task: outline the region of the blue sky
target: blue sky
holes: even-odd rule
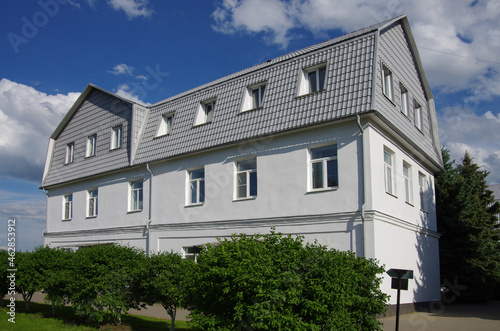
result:
[[[44,193],[39,189],[47,148],[48,138],[88,82],[123,96],[146,104],[153,103],[224,76],[287,53],[402,14],[408,15],[424,66],[435,98],[441,143],[449,149],[453,158],[459,162],[466,149],[484,169],[490,171],[489,183],[500,183],[500,26],[500,1],[426,0],[417,1],[403,0],[382,1],[342,0],[220,0],[210,1],[194,0],[172,1],[134,0],[58,0],[18,1],[0,0],[0,52],[2,59],[0,74],[0,217],[4,221],[11,217],[17,217],[17,249],[27,250],[43,243],[41,234],[45,227],[46,208]],[[7,235],[0,235],[0,247],[6,246]]]

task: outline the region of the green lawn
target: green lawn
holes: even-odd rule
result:
[[[11,317],[7,313],[8,311],[6,307],[7,301],[6,299],[0,308],[0,330],[21,330],[25,331],[32,330],[45,330],[49,331],[54,330],[95,330],[97,329],[80,323],[69,307],[57,307],[55,316],[51,316],[51,305],[47,304],[34,303],[30,303],[30,312],[25,314],[24,301],[16,301],[16,308],[15,325],[7,320]],[[169,330],[170,325],[170,321],[156,318],[132,315],[123,315],[121,325],[112,325],[110,324],[99,327],[99,330],[117,330],[121,331],[134,330]],[[176,330],[190,330],[185,321],[176,321]]]

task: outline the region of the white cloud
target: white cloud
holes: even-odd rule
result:
[[[450,157],[460,163],[466,151],[474,158],[474,162],[481,166],[484,169],[490,172],[488,179],[489,183],[500,183],[500,113],[495,114],[489,111],[482,115],[478,115],[468,109],[456,107],[444,109],[438,117],[438,122],[441,142],[450,152]]]
[[[123,10],[129,19],[133,19],[141,16],[146,17],[152,15],[153,11],[149,7],[149,0],[108,0],[108,4],[112,6],[116,10]]]
[[[487,77],[496,84],[500,84],[500,63],[496,56],[500,51],[500,2],[496,0],[471,1],[467,0],[444,0],[437,2],[433,0],[412,1],[408,0],[375,0],[371,1],[361,0],[225,0],[212,14],[215,23],[213,27],[217,32],[232,33],[238,31],[248,33],[264,33],[267,41],[285,47],[294,35],[294,29],[303,28],[316,35],[326,34],[329,30],[338,29],[347,32],[376,23],[401,14],[408,14],[426,72],[432,87],[445,88],[445,92],[466,90],[471,92],[481,85],[481,79]],[[493,95],[500,95],[500,88],[494,90]]]
[[[23,179],[40,182],[46,155],[48,138],[62,118],[81,93],[49,95],[38,91],[32,87],[17,83],[4,78],[0,82],[0,132],[3,132],[0,136],[0,175]]]
[[[150,103],[146,103],[141,100],[140,97],[140,93],[146,90],[142,89],[132,89],[126,84],[121,84],[114,93],[124,98],[142,105],[146,105],[146,106],[150,105]]]
[[[123,64],[119,64],[114,67],[113,66],[113,70],[108,70],[108,72],[114,75],[126,75],[130,76],[135,69],[134,67],[121,63]]]

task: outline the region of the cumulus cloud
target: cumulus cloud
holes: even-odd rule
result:
[[[134,67],[121,63],[123,64],[119,64],[114,67],[113,66],[113,70],[108,70],[108,72],[114,75],[126,75],[130,76],[135,69]]]
[[[441,142],[450,152],[450,157],[460,163],[466,151],[474,158],[474,162],[481,166],[485,170],[491,172],[487,180],[491,183],[500,183],[500,155],[500,113],[487,112],[482,115],[478,115],[469,109],[458,107],[451,107],[443,110],[438,117],[438,122]]]
[[[144,89],[134,89],[129,86],[129,85],[125,84],[121,84],[116,90],[114,93],[124,98],[142,105],[150,105],[150,103],[146,103],[141,100],[140,97],[140,92],[144,91],[142,90]]]
[[[38,91],[32,87],[17,83],[4,78],[0,82],[0,132],[3,132],[0,136],[0,175],[23,179],[37,182],[41,180],[47,150],[48,138],[58,124],[81,93],[76,93],[49,95]]]
[[[444,0],[437,2],[430,0],[413,1],[407,0],[374,0],[369,2],[362,0],[224,0],[212,14],[214,30],[223,33],[263,33],[268,42],[285,47],[294,36],[294,29],[303,28],[316,35],[325,35],[330,30],[340,30],[348,32],[403,14],[408,15],[424,66],[431,85],[451,92],[465,90],[472,92],[481,84],[481,78],[487,77],[496,84],[500,84],[500,63],[496,56],[500,51],[500,27],[497,23],[500,19],[500,2],[493,0],[474,1],[462,0]],[[494,95],[500,95],[500,88],[494,90]]]
[[[122,10],[127,16],[130,20],[139,17],[147,17],[152,15],[153,10],[149,8],[149,0],[108,0],[109,5],[116,10]]]

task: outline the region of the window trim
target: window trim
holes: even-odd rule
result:
[[[155,138],[165,136],[170,134],[172,130],[174,114],[173,112],[169,112],[161,115],[158,126],[156,131]]]
[[[328,73],[328,62],[326,61],[312,66],[302,68],[299,74],[298,84],[297,89],[297,95],[298,97],[316,93],[320,93],[326,90],[327,85]],[[317,72],[317,85],[319,82],[319,85],[315,91],[312,91],[310,81],[309,74],[313,72]],[[324,69],[325,70],[324,79],[322,82],[322,88],[320,88],[321,83],[320,80],[319,70]]]
[[[86,218],[94,218],[98,216],[98,188],[96,187],[97,188],[92,188],[87,190],[87,199]],[[92,215],[90,212],[90,206],[91,200],[94,200]],[[91,193],[95,191],[97,196],[93,197],[91,195]]]
[[[252,185],[251,174],[254,173],[257,177],[257,159],[254,155],[254,157],[249,157],[241,159],[235,161],[234,190],[234,200],[246,200],[253,199],[257,198],[257,191],[258,187],[257,178],[255,184],[255,194],[253,195],[251,194],[252,190]],[[239,187],[242,185],[239,185],[239,174],[245,174],[246,183],[245,188],[246,194],[242,197],[238,196],[239,194]],[[239,164],[242,162],[246,162],[249,161],[255,161],[255,168],[251,169],[243,170],[238,170]]]
[[[64,221],[68,221],[72,220],[73,216],[73,193],[68,193],[70,194],[65,194],[63,195],[62,206],[62,220]],[[68,210],[68,214],[66,208],[67,204],[69,206]]]
[[[388,194],[396,197],[397,195],[396,177],[395,158],[395,153],[391,150],[385,146],[384,147],[384,180],[385,192]],[[386,155],[388,155],[391,162],[389,165],[386,160]],[[388,173],[390,174],[390,184],[389,182]]]
[[[428,212],[427,194],[426,196],[428,190],[427,189],[428,185],[427,184],[427,176],[419,170],[418,174],[419,180],[419,186],[420,206],[420,210],[424,212]]]
[[[414,120],[415,126],[419,131],[423,132],[423,109],[421,105],[415,100],[414,101]]]
[[[193,245],[194,246],[182,246],[182,258],[185,259],[190,259],[195,261],[195,263],[197,262],[197,258],[199,255],[201,251],[201,246],[197,246]],[[191,253],[186,251],[190,249],[192,249],[194,252]],[[191,257],[192,255],[192,259]]]
[[[212,99],[207,100],[200,103],[198,107],[197,113],[196,113],[194,126],[197,126],[210,123],[213,121],[214,113],[216,109],[216,98],[212,98]],[[211,109],[209,111],[208,108],[210,105]]]
[[[382,84],[383,94],[392,102],[394,102],[394,86],[393,75],[392,70],[391,70],[384,64],[382,64]]]
[[[97,141],[97,133],[87,136],[86,146],[85,157],[88,158],[96,155]]]
[[[338,153],[339,151],[337,142],[334,142],[326,144],[309,146],[307,151],[308,155],[308,192],[317,192],[337,190],[340,186],[339,170]],[[336,156],[317,158],[313,159],[313,150],[320,148],[329,147],[331,146],[335,146],[336,151]],[[337,176],[337,186],[328,186],[328,161],[337,161],[336,177]],[[322,167],[322,187],[314,188],[313,164],[321,161]]]
[[[71,143],[66,144],[66,150],[65,159],[65,163],[63,164],[70,164],[74,162],[74,156],[75,142],[71,142]]]
[[[112,127],[111,131],[110,146],[110,150],[113,150],[121,148],[123,144],[123,125],[121,124],[116,126]],[[118,135],[116,134],[119,133]]]
[[[128,211],[129,213],[134,212],[139,212],[143,210],[144,204],[144,182],[143,178],[137,178],[139,179],[134,179],[129,181],[128,198]],[[139,194],[137,198],[137,204],[136,202],[132,200],[133,196],[132,192],[135,191],[139,192]],[[133,188],[133,184],[138,182],[142,183],[140,188]],[[133,209],[135,203],[137,206],[137,208]]]
[[[186,206],[195,206],[204,205],[206,198],[205,194],[206,180],[205,166],[193,168],[187,170],[186,175],[187,173],[186,188]],[[196,202],[192,202],[192,190],[191,183],[196,181]],[[203,178],[192,178],[192,173],[199,170],[203,170]],[[203,192],[201,192],[201,182],[203,182]],[[201,200],[203,197],[203,201]]]

